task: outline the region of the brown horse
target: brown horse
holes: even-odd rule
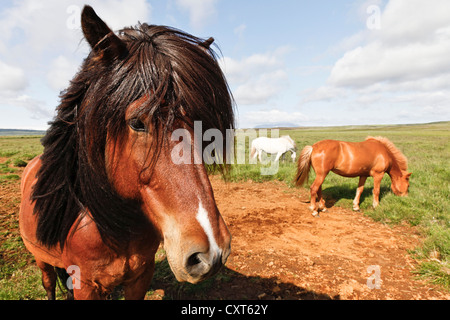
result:
[[[55,299],[55,280],[62,270],[71,272],[74,299],[104,299],[119,283],[123,286],[126,299],[143,299],[149,287],[155,266],[155,254],[162,240],[169,264],[177,280],[196,283],[216,273],[226,261],[230,251],[231,236],[218,210],[204,164],[194,163],[177,165],[172,161],[171,152],[177,143],[171,139],[171,133],[179,128],[191,133],[192,141],[182,141],[194,147],[193,121],[201,121],[203,130],[218,129],[225,135],[226,130],[234,127],[234,114],[231,94],[213,50],[209,46],[213,39],[204,41],[181,31],[166,27],[141,24],[133,28],[126,28],[116,34],[99,18],[91,7],[87,6],[82,11],[82,31],[92,50],[67,90],[62,93],[56,116],[42,141],[44,153],[30,162],[23,174],[21,190],[20,229],[24,243],[34,256],[42,272],[43,285],[49,299]]]
[[[326,140],[320,141],[311,146],[306,146],[302,151],[299,158],[298,163],[297,175],[295,181],[298,186],[303,185],[308,179],[310,168],[312,166],[316,174],[316,178],[310,188],[311,196],[311,203],[310,207],[314,216],[318,216],[319,210],[326,211],[325,204],[322,194],[322,184],[325,178],[330,171],[345,177],[355,177],[359,176],[359,182],[355,198],[353,202],[353,210],[359,211],[359,203],[366,179],[370,176],[374,177],[373,200],[374,209],[379,204],[380,184],[385,172],[389,174],[392,183],[391,187],[395,195],[404,196],[408,195],[409,180],[411,173],[407,173],[407,158],[388,139],[381,137],[368,137],[365,141],[356,143],[332,140]],[[316,195],[319,201],[318,208],[316,208]]]

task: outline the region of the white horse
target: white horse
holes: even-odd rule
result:
[[[260,137],[253,140],[251,146],[251,157],[255,159],[257,154],[260,162],[261,162],[261,156],[262,150],[269,154],[277,154],[276,159],[275,157],[275,162],[277,162],[283,153],[289,151],[293,152],[291,157],[294,163],[295,162],[296,154],[296,145],[294,141],[290,138],[291,137],[287,135],[279,138],[274,138]]]

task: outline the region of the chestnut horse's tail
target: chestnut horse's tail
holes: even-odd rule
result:
[[[308,180],[311,164],[311,157],[313,149],[313,147],[311,146],[307,146],[305,147],[304,147],[300,154],[298,162],[297,174],[295,180],[295,182],[297,186],[301,186]]]

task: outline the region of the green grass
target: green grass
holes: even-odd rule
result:
[[[43,147],[40,143],[41,136],[2,136],[0,139],[0,158],[7,158],[11,161],[16,163],[19,166],[23,166],[27,162],[32,159],[43,151]]]
[[[20,179],[20,173],[23,168],[32,158],[41,153],[43,149],[40,143],[41,136],[26,136],[22,137],[14,136],[2,136],[0,139],[0,192],[9,192],[6,194],[0,194],[0,197],[5,197],[1,203],[0,214],[0,300],[42,299],[46,297],[45,292],[40,285],[41,279],[41,272],[35,264],[30,264],[33,259],[26,249],[20,237],[17,217],[20,200],[20,188],[17,195],[12,196],[11,192],[19,188],[11,189],[11,186],[17,186]]]
[[[387,173],[382,181],[380,203],[375,211],[372,207],[373,178],[369,178],[366,182],[360,205],[362,211],[375,220],[389,224],[399,224],[404,222],[417,227],[425,238],[425,242],[423,246],[415,250],[414,255],[421,262],[419,275],[424,276],[429,276],[433,282],[441,284],[450,290],[450,200],[450,121],[441,123],[410,125],[386,126],[356,126],[312,128],[304,128],[284,130],[280,130],[280,136],[288,134],[296,142],[298,149],[297,158],[303,147],[325,139],[332,139],[348,141],[362,141],[368,136],[384,136],[391,140],[405,155],[408,159],[409,171],[413,172],[410,183],[409,196],[404,198],[395,196],[390,189],[391,182]],[[230,181],[237,181],[250,179],[257,182],[272,180],[284,181],[289,187],[294,187],[292,180],[296,172],[296,164],[290,162],[290,154],[286,154],[286,161],[280,163],[279,171],[271,176],[264,176],[260,174],[261,165],[241,164],[233,165],[230,172]],[[351,209],[359,178],[346,178],[330,173],[325,180],[323,186],[323,193],[328,204]],[[430,252],[438,252],[440,262],[434,261],[430,262]],[[316,174],[311,171],[309,181],[304,187],[308,189]],[[248,151],[249,138],[245,146]]]
[[[19,180],[20,176],[16,174],[20,168],[25,167],[29,161],[42,152],[43,148],[40,143],[41,136],[2,136],[0,139],[0,159],[7,158],[5,162],[0,161],[0,183],[8,183],[11,181]]]
[[[36,265],[30,265],[28,266],[20,266],[8,277],[0,279],[0,300],[41,300],[46,299],[45,290],[39,285],[41,282],[41,273],[39,269]]]

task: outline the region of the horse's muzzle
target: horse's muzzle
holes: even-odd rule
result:
[[[188,255],[185,261],[185,269],[188,276],[187,282],[196,283],[204,280],[216,274],[226,262],[230,252],[229,246],[226,250],[222,250],[219,252],[194,252]]]

